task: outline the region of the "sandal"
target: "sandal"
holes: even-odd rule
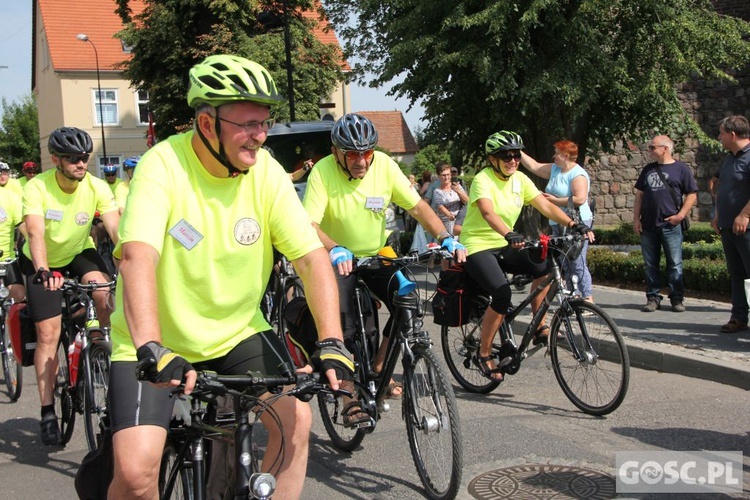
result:
[[[360,424],[370,424],[371,420],[370,416],[363,410],[359,401],[355,400],[350,400],[343,408],[341,414],[343,418],[343,424],[345,428],[358,427],[363,426]]]
[[[57,445],[60,441],[60,433],[57,418],[54,413],[48,413],[41,419],[40,424],[41,437],[43,445]]]
[[[385,392],[384,397],[386,399],[401,399],[403,394],[403,385],[400,383],[392,380],[388,386]]]
[[[477,359],[479,370],[484,377],[492,381],[497,382],[501,382],[503,379],[503,374],[502,369],[497,367],[493,368],[488,367],[486,363],[490,361],[495,361],[495,355],[481,356],[477,355]],[[500,378],[495,378],[494,375],[500,374]]]
[[[532,340],[533,345],[535,346],[541,343],[546,345],[548,342],[550,329],[548,325],[541,325],[535,333]]]

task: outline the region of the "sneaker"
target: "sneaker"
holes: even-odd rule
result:
[[[683,303],[683,301],[679,300],[674,300],[676,301],[671,301],[671,310],[674,312],[684,312],[686,309]]]
[[[647,304],[642,307],[641,310],[643,312],[653,312],[660,309],[660,301],[658,298],[654,297],[649,297],[647,301]]]
[[[57,445],[60,441],[60,433],[57,418],[54,413],[48,413],[40,420],[40,429],[42,442],[46,445]]]

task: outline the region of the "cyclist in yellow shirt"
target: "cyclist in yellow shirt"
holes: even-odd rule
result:
[[[37,347],[35,353],[35,366],[42,409],[41,432],[43,444],[54,445],[59,441],[59,427],[53,405],[53,393],[57,368],[57,349],[61,328],[61,310],[63,273],[68,272],[85,283],[95,281],[101,283],[109,281],[104,263],[96,251],[89,235],[94,213],[99,211],[109,234],[116,242],[119,217],[114,199],[105,182],[87,173],[87,165],[93,146],[89,134],[80,129],[62,127],[50,133],[48,148],[54,168],[37,176],[25,185],[23,199],[23,215],[28,237],[19,258],[22,271],[26,276],[29,310],[37,332]],[[106,306],[108,290],[101,289],[93,294],[101,326],[109,325],[109,311]]]
[[[331,131],[332,154],[318,161],[309,178],[304,200],[304,204],[330,257],[331,262],[338,270],[337,279],[344,336],[349,339],[354,333],[356,324],[351,300],[356,282],[352,273],[354,258],[374,256],[385,246],[387,240],[385,210],[392,201],[407,211],[446,248],[455,253],[459,263],[465,259],[464,247],[454,240],[435,213],[412,187],[411,183],[398,166],[388,155],[373,150],[378,141],[378,134],[370,119],[358,114],[347,114],[337,121]],[[385,268],[359,274],[370,290],[391,310],[391,301],[397,281],[392,279],[393,268]],[[375,359],[373,369],[381,371],[388,342],[385,338]],[[401,385],[391,381],[389,396],[400,397],[402,390]],[[385,332],[391,331],[386,324]]]
[[[17,179],[12,178],[10,175],[11,170],[9,165],[4,162],[0,162],[0,188],[4,191],[10,191],[20,198],[22,197],[23,193],[23,188]]]
[[[522,274],[531,274],[535,279],[531,288],[537,287],[548,273],[546,262],[534,262],[527,253],[521,251],[525,236],[514,231],[514,227],[525,205],[531,205],[546,217],[579,233],[586,234],[591,231],[588,226],[576,223],[558,207],[550,202],[522,172],[518,172],[524,146],[522,139],[518,133],[503,130],[489,136],[485,143],[488,165],[475,176],[470,189],[469,202],[461,236],[469,254],[464,267],[474,281],[493,298],[484,315],[481,327],[481,339],[478,353],[479,369],[485,377],[495,380],[502,380],[502,374],[496,365],[496,360],[491,354],[492,342],[511,303],[511,288],[503,271]],[[534,344],[547,341],[549,328],[545,325],[536,334]],[[547,293],[541,293],[531,304],[533,312],[537,311]]]
[[[30,180],[40,173],[41,170],[35,162],[31,161],[28,161],[23,164],[22,170],[24,177],[19,179],[20,187],[24,187],[28,182]]]
[[[107,184],[114,195],[117,186],[121,184],[122,180],[118,178],[117,174],[118,172],[118,168],[116,165],[108,164],[102,168]]]
[[[122,164],[123,170],[128,178],[116,186],[115,191],[115,198],[121,215],[125,207],[131,181],[134,174],[135,168],[140,160],[140,156],[132,156],[124,160]]]
[[[188,104],[195,109],[194,130],[158,142],[138,162],[138,175],[132,179],[120,230],[121,240],[114,253],[121,256],[117,303],[112,324],[113,349],[109,391],[115,472],[109,491],[110,498],[158,498],[158,472],[174,402],[169,390],[184,378],[186,394],[191,392],[196,376],[194,368],[228,374],[243,374],[251,370],[273,375],[287,358],[285,348],[263,317],[259,304],[273,266],[273,246],[288,257],[302,278],[319,333],[318,350],[314,357],[334,388],[339,388],[338,379],[352,376],[354,364],[343,345],[337,305],[335,279],[326,254],[283,167],[261,148],[273,123],[270,112],[281,100],[271,75],[259,64],[237,56],[213,55],[191,68]],[[305,478],[312,414],[309,405],[289,396],[277,399],[261,418],[269,433],[263,469],[274,467],[278,498],[299,498]],[[136,379],[136,367],[151,383]]]
[[[0,250],[2,251],[1,260],[14,259],[16,255],[14,237],[16,233],[16,229],[22,224],[22,200],[9,190],[0,190]],[[8,269],[8,274],[5,276],[4,281],[10,292],[9,297],[16,302],[22,302],[25,298],[25,290],[23,276],[17,259]]]

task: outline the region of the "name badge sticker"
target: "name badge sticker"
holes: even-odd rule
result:
[[[182,218],[178,223],[169,230],[169,234],[182,244],[186,249],[191,250],[203,239],[203,236],[193,227]]]
[[[513,179],[512,189],[513,193],[517,193],[515,194],[521,193],[521,184],[519,180],[517,179]]]
[[[8,219],[7,218],[8,216],[4,208],[0,207],[0,222],[3,222]]]
[[[63,211],[61,210],[48,209],[45,214],[45,218],[49,220],[62,221],[63,215]]]
[[[383,209],[385,204],[383,197],[366,197],[366,203],[365,208],[375,211],[379,211]]]

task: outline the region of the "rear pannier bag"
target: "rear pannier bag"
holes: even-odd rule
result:
[[[435,324],[445,326],[460,326],[469,322],[471,304],[472,282],[461,264],[454,264],[445,270],[441,271],[435,295],[432,300],[432,307]]]

